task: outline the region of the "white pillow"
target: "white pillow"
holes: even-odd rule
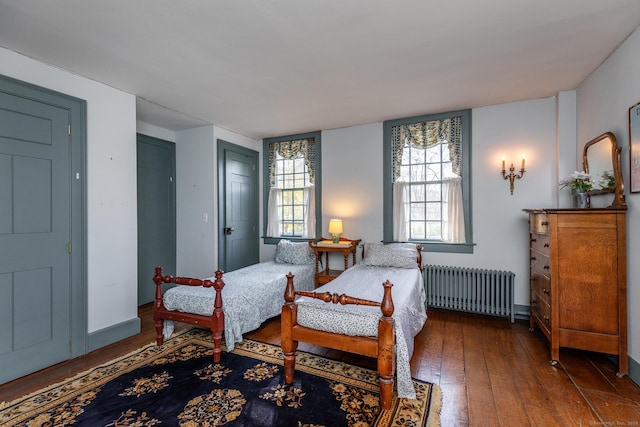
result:
[[[283,239],[279,241],[276,250],[275,263],[300,264],[315,264],[315,256],[313,251],[309,246],[307,242],[293,242]]]
[[[418,254],[415,244],[409,243],[392,243],[388,244],[376,243],[365,244],[365,254],[362,264],[370,266],[395,267],[398,268],[418,268],[417,260]]]

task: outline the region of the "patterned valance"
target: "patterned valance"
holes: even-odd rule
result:
[[[412,124],[392,126],[391,131],[391,136],[393,159],[393,178],[394,182],[400,175],[400,167],[402,160],[404,145],[409,144],[415,148],[424,149],[431,148],[444,141],[448,142],[450,156],[453,172],[459,176],[461,175],[462,149],[462,118],[458,116],[440,120],[435,120]]]
[[[294,159],[302,155],[304,157],[306,166],[309,173],[310,184],[314,184],[315,178],[315,142],[314,138],[306,138],[306,139],[286,141],[281,141],[270,143],[268,147],[268,160],[269,168],[270,186],[275,186],[275,169],[276,153],[285,159],[289,160]]]

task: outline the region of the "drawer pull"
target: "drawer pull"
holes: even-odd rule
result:
[[[533,260],[536,260],[536,257],[533,256],[529,259]]]
[[[533,238],[531,238],[530,241],[532,242],[536,242],[537,240]]]
[[[550,224],[548,223],[550,222],[545,221],[540,223],[542,224],[541,225],[545,226]]]
[[[550,247],[549,246],[549,243],[545,243],[544,246],[546,248]]]
[[[544,315],[543,318],[544,320],[549,321],[550,319],[551,318],[547,315]]]
[[[543,267],[544,270],[548,270],[551,268],[547,265],[546,265],[544,266]]]
[[[549,289],[545,288],[543,288],[543,293],[544,293],[548,295],[550,294],[550,293]]]

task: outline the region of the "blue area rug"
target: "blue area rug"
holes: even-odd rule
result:
[[[231,353],[223,352],[220,364],[212,364],[212,344],[210,332],[193,328],[177,334],[160,347],[150,344],[134,352],[8,404],[0,404],[0,426],[157,426],[305,426],[440,426],[441,391],[438,386],[415,380],[418,400],[394,399],[391,410],[385,411],[380,408],[377,372],[300,351],[297,356],[295,382],[291,385],[285,384],[280,347],[244,339]]]

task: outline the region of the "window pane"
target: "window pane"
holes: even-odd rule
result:
[[[425,186],[423,185],[412,185],[410,188],[411,194],[410,192],[410,197],[412,202],[414,201],[418,202],[419,201],[426,201],[426,197]]]
[[[424,222],[411,222],[410,225],[410,239],[421,240],[425,240],[427,237],[425,231],[425,226]]]
[[[427,196],[426,197],[427,201],[434,202],[441,201],[442,188],[442,184],[430,184],[426,185],[426,192]]]
[[[443,205],[439,203],[429,203],[427,204],[426,205],[426,218],[430,220],[441,220],[442,218],[441,216],[442,210],[441,208]]]
[[[425,203],[412,203],[411,206],[411,210],[410,214],[412,220],[424,220],[426,217]]]
[[[431,239],[438,240],[442,238],[442,231],[441,222],[433,222],[431,221],[427,223],[427,239]]]

